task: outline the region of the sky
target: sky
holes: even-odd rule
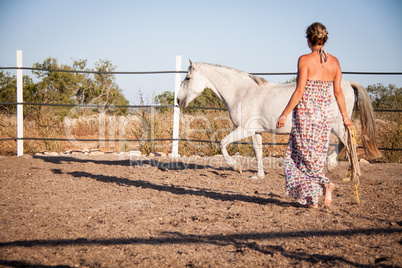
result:
[[[22,50],[24,67],[31,67],[35,63],[41,63],[48,57],[56,58],[59,64],[72,65],[74,60],[87,59],[87,67],[94,68],[96,61],[109,59],[116,67],[116,71],[126,72],[153,71],[175,71],[177,54],[182,57],[182,71],[187,70],[189,57],[195,62],[204,62],[228,66],[250,73],[297,72],[297,57],[310,52],[305,37],[305,30],[311,23],[319,21],[327,27],[330,36],[324,48],[339,59],[343,72],[402,72],[402,1],[398,0],[273,0],[205,0],[201,1],[161,0],[125,1],[81,0],[0,0],[0,67],[16,67],[16,50]],[[139,91],[149,104],[153,97],[165,91],[174,91],[174,73],[153,75],[116,75],[116,82],[131,104],[139,104]],[[365,86],[380,83],[387,85],[392,84],[402,88],[402,75],[343,75],[344,80],[357,81]],[[285,82],[295,76],[263,76],[268,80],[275,83]],[[30,71],[24,70],[24,74],[35,78]]]

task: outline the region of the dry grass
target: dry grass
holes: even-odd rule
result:
[[[95,113],[90,111],[85,113],[70,113],[63,120],[48,111],[49,116],[43,116],[35,118],[26,118],[24,122],[24,137],[70,139],[66,141],[50,141],[28,140],[24,141],[24,150],[27,155],[47,150],[58,152],[64,152],[68,150],[80,150],[84,148],[99,148],[105,151],[123,152],[132,149],[140,150],[144,155],[155,151],[170,153],[172,145],[171,141],[158,141],[158,139],[171,139],[173,131],[172,126],[173,111],[161,113],[154,109],[136,109],[126,116],[115,116],[102,113]],[[234,128],[227,111],[199,111],[198,113],[181,115],[180,126],[180,138],[188,140],[199,140],[218,141],[231,132]],[[398,114],[391,115],[387,114],[377,114],[377,140],[380,148],[402,148],[401,139],[402,123]],[[221,153],[218,143],[207,143],[192,141],[184,141],[179,143],[179,154],[183,156],[196,155],[216,155]],[[0,114],[0,138],[11,138],[16,136],[16,120],[15,115]],[[245,156],[255,156],[251,145],[236,143],[228,146],[229,154],[239,153]],[[0,155],[16,155],[16,141],[0,141]],[[265,145],[263,151],[265,156],[282,156],[287,146],[279,145]],[[376,161],[401,163],[401,151],[382,151],[384,156]],[[263,133],[263,143],[287,143],[288,135],[275,135],[268,133]],[[360,125],[359,120],[355,120],[358,137]],[[331,143],[337,143],[337,138],[331,137]],[[80,141],[76,139],[92,139],[95,141]],[[241,141],[251,143],[251,138]],[[365,157],[362,149],[358,155]],[[345,158],[341,152],[340,159]]]

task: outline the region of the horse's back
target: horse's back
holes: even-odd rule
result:
[[[278,84],[269,82],[262,86],[257,86],[249,90],[239,102],[232,113],[238,113],[239,108],[242,116],[241,121],[250,128],[254,129],[258,132],[262,132],[289,133],[291,128],[291,116],[288,116],[285,126],[279,129],[276,129],[276,122],[288,103],[296,87],[296,83]],[[344,93],[347,110],[350,114],[352,112],[354,101],[354,91],[349,81],[342,80],[341,86]],[[339,109],[332,88],[331,90],[332,102],[331,107],[333,111],[333,123],[338,125],[340,116]]]

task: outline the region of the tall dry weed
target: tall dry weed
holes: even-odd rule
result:
[[[98,147],[104,150],[109,150],[120,152],[135,149],[140,150],[144,155],[156,151],[170,153],[172,144],[171,140],[165,141],[157,141],[161,139],[172,139],[173,111],[161,112],[154,108],[133,109],[128,116],[116,116],[103,113],[88,114],[84,116],[66,117],[62,120],[56,116],[43,116],[39,118],[32,118],[24,121],[24,137],[53,138],[66,138],[71,140],[65,142],[57,141],[34,141],[28,140],[24,141],[25,153],[34,153],[46,150],[60,152],[67,150]],[[215,111],[211,110],[189,114],[184,111],[181,115],[180,126],[180,138],[187,141],[179,141],[179,154],[183,156],[196,155],[202,155],[206,156],[220,154],[219,141],[234,129],[227,111]],[[377,140],[380,148],[401,148],[402,144],[401,140],[402,126],[401,117],[396,112],[393,118],[384,113],[386,115],[377,114]],[[0,114],[0,138],[12,138],[16,136],[16,122],[15,115]],[[232,155],[238,152],[245,156],[254,156],[254,151],[252,145],[240,144],[244,142],[252,143],[251,137],[228,146],[228,152]],[[263,150],[264,156],[283,156],[286,148],[284,145],[264,145]],[[263,143],[287,143],[289,135],[275,135],[268,133],[263,133]],[[16,141],[0,141],[1,155],[11,155],[16,154]],[[385,162],[393,162],[400,163],[401,156],[400,151],[383,151],[384,156],[376,161]],[[95,139],[89,142],[83,141],[77,142],[73,139]],[[355,126],[359,129],[358,119]],[[196,140],[205,140],[209,142],[200,142]]]
[[[382,162],[386,162],[401,163],[401,151],[396,149],[402,148],[402,117],[397,113],[389,113],[377,112],[376,117],[377,141],[380,148],[392,148],[397,150],[381,150],[383,156],[379,159],[375,161]]]

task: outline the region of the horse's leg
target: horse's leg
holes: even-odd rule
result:
[[[242,174],[242,168],[241,164],[237,163],[237,161],[231,158],[228,153],[226,148],[228,144],[235,142],[247,137],[251,136],[243,127],[239,126],[235,130],[225,137],[220,141],[220,148],[227,164],[231,167],[236,171],[237,171]]]
[[[264,172],[262,156],[263,156],[262,151],[262,137],[261,133],[256,133],[256,134],[252,136],[253,141],[253,145],[255,153],[257,164],[257,174],[253,176],[252,176],[249,178],[256,179],[263,179],[265,178],[265,174]]]
[[[344,137],[345,129],[343,124],[343,121],[338,119],[338,122],[333,124],[333,128],[332,131],[335,135],[340,141],[339,143],[334,150],[330,153],[329,154],[327,160],[327,166],[329,170],[333,169],[334,168],[338,165],[338,155],[339,153],[344,147],[345,142]],[[341,121],[342,123],[338,123]]]

